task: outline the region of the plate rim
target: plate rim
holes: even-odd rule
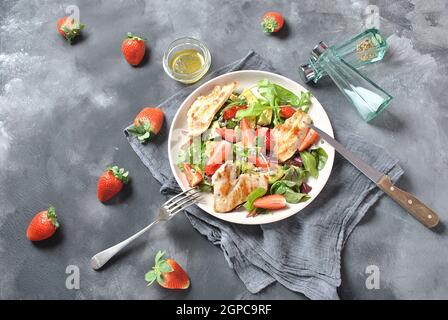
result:
[[[174,124],[183,108],[185,107],[186,101],[199,94],[201,90],[212,82],[217,81],[222,78],[240,74],[251,74],[253,73],[263,75],[278,77],[282,78],[285,82],[291,82],[305,90],[310,91],[298,82],[279,74],[267,71],[259,70],[239,70],[222,74],[206,81],[191,92],[182,102],[179,106],[171,122],[169,131],[167,147],[169,162],[171,171],[179,187],[184,191],[189,188],[184,187],[182,182],[176,173],[176,168],[174,160],[171,153],[171,144]],[[330,167],[328,175],[325,180],[319,193],[307,201],[305,206],[297,211],[295,211],[284,216],[261,222],[257,221],[256,218],[247,218],[247,221],[236,221],[233,219],[229,219],[227,213],[222,213],[218,215],[213,214],[207,211],[204,204],[197,203],[195,205],[208,214],[221,220],[232,223],[244,225],[258,225],[274,223],[291,217],[300,212],[312,203],[321,193],[327,184],[329,179],[332,174],[335,155],[334,147],[333,149],[330,145],[332,152],[331,156],[329,156],[326,164]],[[332,137],[334,137],[333,127],[325,109],[318,99],[313,95],[312,97],[317,101],[324,111],[324,115],[327,119],[331,130],[325,132]],[[273,214],[274,217],[277,215]]]

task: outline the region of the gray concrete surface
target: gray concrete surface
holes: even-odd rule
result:
[[[55,1],[3,0],[0,6],[0,299],[41,298],[81,299],[101,298],[162,299],[166,298],[279,299],[304,299],[302,295],[289,291],[276,284],[257,295],[250,295],[226,262],[220,250],[197,233],[183,216],[153,230],[101,272],[92,271],[88,264],[91,255],[136,231],[152,219],[163,198],[158,192],[159,187],[133,152],[122,134],[122,130],[142,106],[157,104],[183,87],[166,76],[161,65],[163,51],[172,40],[180,36],[192,36],[204,40],[211,50],[214,69],[241,57],[251,48],[270,60],[281,74],[299,81],[297,66],[305,60],[310,49],[319,39],[333,44],[363,30],[362,12],[369,1],[197,1],[74,1]],[[448,10],[446,1],[370,1],[380,9],[382,31],[388,38],[391,50],[383,63],[371,67],[365,71],[395,97],[392,105],[370,124],[364,123],[331,83],[325,82],[310,89],[326,108],[331,119],[346,118],[351,127],[334,130],[351,130],[383,146],[398,157],[406,172],[399,185],[416,194],[440,214],[442,220],[447,221],[448,152],[446,147],[448,123]],[[383,299],[448,298],[447,232],[442,225],[436,232],[426,230],[389,199],[383,197],[352,234],[343,252],[341,299]],[[152,264],[154,253],[159,249],[165,249],[187,269],[192,279],[192,289],[182,292],[171,292],[156,287],[148,288],[142,277]],[[96,180],[101,170],[112,162],[130,169],[132,186],[111,205],[103,205],[96,200]],[[55,237],[45,243],[33,244],[26,239],[25,230],[34,213],[46,207],[50,202],[57,207],[62,227]],[[87,26],[83,40],[72,46],[66,44],[55,31],[55,22],[69,4],[79,5],[82,20]],[[140,68],[132,68],[121,58],[120,43],[128,30],[148,38],[150,53],[146,63]],[[287,28],[279,37],[269,37],[260,32],[259,17],[271,8],[283,12],[287,21]],[[65,289],[66,267],[71,264],[79,266],[81,273],[80,291]],[[380,290],[366,290],[366,265],[377,265],[381,270]]]

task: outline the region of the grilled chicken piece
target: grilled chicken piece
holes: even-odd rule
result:
[[[212,184],[214,188],[214,211],[223,213],[231,211],[238,206],[246,201],[249,194],[258,187],[268,189],[268,176],[264,174],[241,174],[238,178],[237,167],[230,159],[224,163],[215,173],[212,177]]]
[[[211,93],[205,96],[199,96],[192,104],[187,113],[188,136],[198,136],[208,129],[215,115],[228,99],[235,89],[237,85],[235,81],[222,87],[218,85],[214,87]]]
[[[309,129],[303,122],[307,123],[311,123],[311,117],[306,113],[298,110],[289,118],[282,124],[275,127],[273,131],[273,135],[275,143],[274,149],[274,153],[279,161],[279,162],[283,162],[287,160],[293,156],[298,149],[305,137]]]

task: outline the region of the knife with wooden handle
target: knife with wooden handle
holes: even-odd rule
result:
[[[413,195],[393,185],[389,177],[372,167],[366,163],[356,155],[347,149],[341,144],[333,138],[318,128],[311,124],[306,124],[311,128],[317,132],[319,136],[329,143],[339,153],[353,165],[371,180],[390,197],[406,210],[420,222],[428,228],[433,228],[438,224],[439,218],[437,214],[419,200]]]

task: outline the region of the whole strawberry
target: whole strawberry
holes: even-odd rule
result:
[[[60,18],[57,22],[57,30],[70,44],[76,38],[81,35],[82,30],[85,28],[85,25],[80,23],[79,21],[71,17],[65,16],[67,17]]]
[[[29,225],[26,232],[28,240],[35,241],[40,241],[48,238],[52,236],[56,231],[59,226],[54,206],[50,206],[47,210],[39,212],[34,216]]]
[[[99,177],[98,184],[97,193],[98,199],[102,202],[108,201],[116,195],[122,190],[124,184],[128,183],[129,177],[128,178],[129,172],[124,169],[117,166],[111,166],[113,167],[108,167],[106,171]]]
[[[122,43],[121,50],[123,55],[126,60],[130,65],[135,66],[139,65],[143,59],[146,50],[145,45],[145,39],[135,36],[129,32],[126,39]]]
[[[158,251],[155,258],[155,265],[152,270],[145,274],[145,279],[148,283],[149,287],[156,279],[160,286],[169,289],[186,289],[190,286],[190,281],[188,275],[176,261],[172,259],[163,259],[164,252]]]
[[[158,108],[150,107],[146,107],[141,110],[139,114],[135,117],[133,125],[134,126],[127,130],[138,138],[140,142],[144,143],[150,138],[157,134],[161,129],[164,119],[164,113]]]

